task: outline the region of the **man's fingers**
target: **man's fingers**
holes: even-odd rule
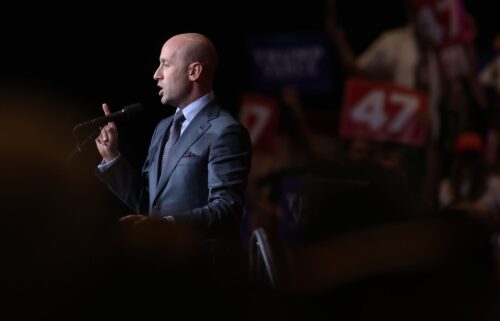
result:
[[[100,133],[95,140],[95,142],[101,145],[106,145],[108,143],[109,139],[109,137],[104,127],[103,129],[101,129]]]
[[[102,128],[100,133],[98,137],[100,142],[102,143],[106,143],[116,137],[116,127],[110,124],[108,124]]]
[[[109,136],[106,128],[103,128],[101,131],[101,132],[100,136],[102,141],[105,143],[109,140]]]
[[[102,108],[103,110],[105,115],[107,115],[111,114],[109,106],[105,103],[102,104]]]
[[[110,115],[111,113],[109,106],[105,103],[102,104],[102,108],[103,110],[105,115]],[[114,128],[116,128],[115,122],[109,122],[107,126]]]

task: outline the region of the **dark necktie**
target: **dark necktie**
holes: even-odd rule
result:
[[[181,127],[182,123],[185,119],[184,115],[183,115],[182,111],[179,111],[175,113],[173,122],[171,126],[170,131],[169,137],[165,145],[164,151],[163,154],[162,165],[161,169],[163,173],[163,170],[167,164],[167,162],[170,152],[177,141],[180,135]]]

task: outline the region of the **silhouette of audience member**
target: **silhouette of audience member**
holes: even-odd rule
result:
[[[443,210],[454,211],[458,211],[471,216],[481,221],[491,228],[496,229],[499,227],[500,219],[500,177],[489,173],[484,157],[484,143],[480,135],[474,132],[464,132],[458,136],[454,148],[454,160],[449,175],[440,183],[439,200],[440,205]]]

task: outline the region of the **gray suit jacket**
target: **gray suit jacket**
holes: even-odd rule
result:
[[[247,130],[228,113],[222,110],[216,102],[212,101],[199,112],[184,131],[170,153],[168,164],[160,175],[161,157],[174,116],[164,119],[157,126],[154,132],[147,157],[141,175],[122,157],[107,170],[97,175],[126,205],[138,214],[147,214],[154,216],[173,216],[177,222],[187,224],[210,234],[219,232],[230,226],[234,229],[242,214],[244,193],[251,162],[251,144]]]

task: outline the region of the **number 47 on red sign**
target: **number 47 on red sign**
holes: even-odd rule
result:
[[[390,141],[421,146],[425,143],[426,125],[422,120],[427,108],[427,97],[422,93],[415,90],[401,87],[386,83],[355,79],[350,79],[347,83],[341,115],[341,136],[349,138],[360,137],[381,141]]]

